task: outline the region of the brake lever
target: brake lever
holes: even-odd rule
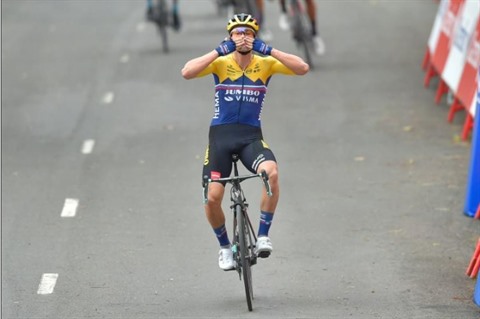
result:
[[[209,179],[207,175],[206,174],[203,178],[202,187],[203,185],[203,203],[206,204],[208,203],[208,189]]]
[[[263,180],[267,195],[270,197],[274,195],[273,194],[271,190],[271,187],[269,181],[268,175],[265,170],[262,170],[260,175],[261,175],[262,180]]]

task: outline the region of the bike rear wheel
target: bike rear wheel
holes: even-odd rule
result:
[[[156,6],[154,8],[154,18],[161,39],[162,47],[164,53],[169,53],[168,38],[168,34],[167,29],[169,25],[169,13],[167,3],[163,0],[157,0]]]
[[[239,244],[240,258],[243,276],[243,281],[244,283],[248,310],[251,311],[253,310],[252,302],[253,298],[252,277],[251,270],[251,250],[249,236],[249,230],[247,221],[241,206],[237,206],[236,210],[237,221],[237,225],[239,228]]]
[[[164,53],[168,53],[169,52],[168,39],[168,35],[167,28],[165,25],[161,26],[159,24],[158,29],[158,31],[160,35],[161,39],[162,47]]]
[[[303,37],[303,38],[300,43],[300,44],[303,49],[306,62],[309,66],[312,70],[314,66],[311,54],[311,45],[312,47],[311,41],[310,41],[305,37]]]

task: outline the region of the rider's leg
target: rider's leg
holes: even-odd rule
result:
[[[229,270],[235,268],[235,262],[233,258],[233,254],[225,225],[225,217],[221,205],[224,192],[224,186],[220,183],[214,182],[209,184],[208,202],[205,206],[205,210],[207,218],[214,231],[220,246],[218,263],[220,268],[224,270]]]
[[[205,211],[207,219],[211,226],[214,230],[216,234],[219,241],[220,246],[227,246],[231,244],[228,238],[227,232],[222,230],[225,226],[225,216],[221,205],[224,193],[225,188],[222,184],[217,182],[209,183],[208,201],[205,207]]]
[[[304,0],[306,1],[307,11],[311,24],[311,31],[313,36],[317,35],[316,16],[316,6],[314,0]]]
[[[316,6],[314,0],[305,0],[306,2],[307,7],[307,11],[311,24],[311,33],[313,37],[313,41],[315,48],[316,53],[319,55],[323,55],[325,52],[325,45],[322,39],[318,33],[317,27],[316,10]]]
[[[258,172],[265,170],[269,178],[269,181],[273,195],[270,198],[267,194],[265,189],[263,189],[262,197],[261,202],[261,210],[267,212],[274,213],[279,199],[279,192],[278,171],[278,167],[275,161],[268,160],[261,163],[258,168]]]
[[[269,177],[269,181],[271,188],[272,196],[268,196],[265,189],[263,187],[261,203],[260,207],[261,211],[258,234],[259,237],[267,237],[276,208],[279,198],[278,168],[276,161],[266,161],[259,165],[258,171],[260,172],[264,169]]]
[[[268,196],[265,189],[263,189],[261,204],[261,210],[258,234],[258,239],[256,245],[256,252],[260,258],[264,258],[268,257],[272,251],[272,244],[268,236],[268,234],[277,204],[278,203],[279,195],[278,170],[276,162],[272,160],[268,160],[263,162],[259,165],[258,172],[265,170],[269,177],[269,182],[271,187],[272,195],[271,197]]]
[[[281,13],[280,14],[279,21],[279,25],[282,30],[287,30],[289,29],[289,25],[287,13],[286,1],[284,0],[279,0],[280,4]]]
[[[175,31],[176,31],[180,30],[181,26],[180,14],[179,11],[178,0],[173,0],[172,3],[172,9],[173,23],[173,27]]]
[[[268,175],[272,193],[272,196],[268,196],[264,187],[262,187],[262,195],[260,207],[261,217],[259,231],[259,236],[261,235],[267,237],[268,233],[268,228],[276,208],[279,198],[278,168],[275,157],[273,153],[266,142],[262,140],[257,140],[243,149],[240,155],[243,163],[251,172],[258,173],[265,171]],[[269,224],[267,228],[264,228],[265,224]],[[265,222],[261,222],[263,218]]]
[[[153,17],[153,0],[147,0],[146,2],[147,6],[147,10],[146,14],[147,20],[151,20]]]

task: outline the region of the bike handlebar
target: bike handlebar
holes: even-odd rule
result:
[[[209,176],[204,176],[202,186],[203,184],[203,200],[204,204],[208,204],[208,184],[212,182],[224,182],[232,184],[237,182],[240,183],[247,179],[254,178],[258,177],[262,179],[267,194],[270,198],[273,195],[269,181],[268,175],[264,169],[259,173],[255,174],[236,176],[223,178],[213,179],[207,177]]]

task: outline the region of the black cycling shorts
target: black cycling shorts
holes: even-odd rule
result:
[[[253,173],[257,173],[258,168],[261,163],[268,160],[276,161],[274,154],[263,140],[261,128],[248,125],[238,124],[225,124],[225,125],[210,126],[209,137],[209,144],[206,151],[202,177],[207,176],[213,179],[221,178],[230,176],[232,168],[232,154],[238,154],[241,161],[248,170]]]

